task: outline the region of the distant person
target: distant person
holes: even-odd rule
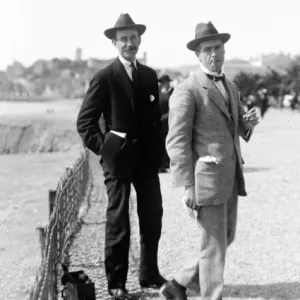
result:
[[[168,74],[163,74],[158,80],[160,83],[159,91],[160,107],[162,126],[162,132],[164,140],[165,141],[168,131],[168,126],[169,104],[169,99],[172,94],[174,89],[171,84],[172,81]],[[167,153],[165,148],[164,154],[161,165],[159,171],[159,172],[163,173],[168,171],[169,169],[169,163],[170,161]]]
[[[79,113],[77,121],[77,129],[87,147],[96,154],[102,156],[100,162],[104,172],[104,181],[106,186],[108,198],[105,244],[105,268],[108,284],[108,292],[115,299],[126,299],[130,297],[126,289],[130,235],[129,210],[129,202],[131,183],[135,188],[137,196],[137,209],[140,228],[140,258],[139,283],[142,288],[158,288],[166,281],[159,273],[157,257],[159,241],[161,234],[163,207],[158,172],[164,148],[161,132],[157,75],[155,71],[137,61],[136,57],[141,41],[141,35],[146,31],[146,26],[141,24],[135,24],[128,14],[121,14],[114,27],[104,31],[105,36],[111,40],[119,55],[117,59],[107,67],[99,71],[92,79]],[[102,115],[104,124],[104,133],[99,129],[98,121]]]
[[[257,106],[257,101],[256,96],[255,96],[252,94],[248,95],[246,98],[246,102],[247,110],[250,110]]]
[[[246,197],[245,182],[243,172],[243,162],[240,145],[239,134],[244,140],[249,141],[253,128],[258,122],[258,114],[254,108],[245,114],[240,98],[237,86],[224,75],[222,68],[224,62],[225,50],[224,44],[231,38],[229,33],[219,33],[212,23],[199,23],[196,27],[195,38],[187,44],[187,48],[194,52],[199,62],[199,68],[195,73],[176,87],[170,99],[169,106],[169,129],[166,144],[171,163],[170,163],[174,186],[184,188],[184,202],[188,210],[194,214],[198,224],[199,242],[199,253],[197,257],[193,257],[173,279],[162,286],[160,292],[166,299],[187,300],[186,289],[197,285],[203,300],[222,300],[224,268],[227,248],[234,239],[236,228],[238,200],[238,195]]]
[[[261,117],[264,118],[265,114],[268,109],[270,105],[269,104],[269,100],[268,93],[267,89],[261,89],[259,90],[258,91],[258,104],[260,109]]]
[[[291,103],[290,101],[290,106],[292,111],[295,111],[296,107],[297,108],[299,93],[298,91],[293,91],[292,94]]]

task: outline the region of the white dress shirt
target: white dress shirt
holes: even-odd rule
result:
[[[123,65],[128,75],[132,82],[132,73],[131,62],[130,62],[125,59],[120,55],[119,54],[119,59]],[[136,60],[133,62],[136,69],[137,69],[137,65]]]
[[[218,89],[221,93],[227,102],[228,100],[229,102],[229,98],[226,90],[222,81],[223,80],[219,80],[217,81],[213,81],[213,85],[214,83]],[[221,73],[214,72],[209,70],[204,66],[200,62],[200,67],[203,72],[210,75],[218,77],[223,76],[224,76],[223,71],[221,71]]]
[[[118,57],[121,62],[123,65],[131,81],[132,81],[132,73],[131,62],[128,61],[121,56],[119,55]],[[125,133],[112,130],[110,132],[115,134],[125,139],[127,134]],[[137,68],[137,65],[136,60],[133,62],[135,67]]]

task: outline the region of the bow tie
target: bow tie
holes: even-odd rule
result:
[[[210,79],[216,82],[216,81],[223,80],[224,80],[225,76],[224,78],[224,75],[216,76],[208,74],[206,74],[208,77]]]

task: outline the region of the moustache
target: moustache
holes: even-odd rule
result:
[[[131,46],[133,47],[128,47],[124,50],[128,51],[137,50],[137,47],[135,46]]]

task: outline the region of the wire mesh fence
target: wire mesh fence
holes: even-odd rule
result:
[[[67,167],[63,175],[59,181],[56,190],[49,190],[49,222],[47,226],[37,228],[38,232],[41,249],[41,264],[36,275],[34,286],[32,288],[29,299],[32,300],[58,300],[58,288],[57,279],[58,265],[62,262],[71,237],[78,226],[78,217],[82,203],[87,195],[92,184],[92,180],[89,165],[89,153],[88,149],[83,149],[79,157],[71,167]]]

